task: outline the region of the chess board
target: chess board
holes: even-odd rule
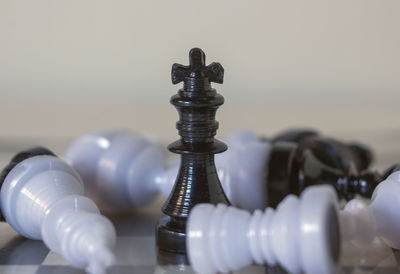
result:
[[[104,212],[115,225],[118,233],[117,245],[115,250],[116,262],[107,272],[112,274],[135,273],[194,273],[184,256],[171,256],[173,255],[158,252],[155,245],[155,226],[158,220],[162,215],[160,208],[163,202],[161,198],[145,208],[125,213]],[[81,270],[68,266],[61,256],[49,251],[42,242],[26,239],[20,236],[6,223],[0,223],[0,274],[48,274],[53,273],[62,274],[85,273]],[[349,243],[343,243],[340,265],[340,273],[385,273],[389,274],[400,273],[400,252],[390,249],[377,239],[369,248],[361,249]],[[378,150],[378,167],[385,167],[389,164],[397,162],[396,155],[400,155],[400,147],[394,140],[391,144],[386,137],[385,146],[380,148],[381,154]],[[9,141],[0,141],[0,162],[3,166],[16,151],[37,142]],[[249,266],[234,273],[287,273],[278,266],[274,267],[262,266]],[[57,152],[62,152],[68,143],[63,140],[59,142],[53,142],[49,147]],[[372,135],[370,145],[375,148],[373,141],[378,142],[380,141]],[[47,139],[39,143],[49,144]]]

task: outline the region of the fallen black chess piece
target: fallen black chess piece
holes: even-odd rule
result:
[[[350,200],[357,194],[369,199],[377,184],[385,179],[392,173],[400,169],[400,165],[394,165],[382,173],[370,169],[373,159],[373,153],[368,147],[358,143],[346,143],[333,138],[325,137],[313,130],[300,129],[286,131],[272,138],[259,138],[251,132],[239,132],[228,138],[228,146],[231,151],[217,159],[217,167],[224,169],[229,178],[220,178],[223,186],[230,185],[229,189],[236,194],[225,190],[232,203],[243,208],[250,209],[262,208],[268,205],[274,207],[288,194],[300,194],[307,186],[323,184],[333,185],[341,199]],[[243,193],[246,188],[246,183],[248,188],[250,199]]]

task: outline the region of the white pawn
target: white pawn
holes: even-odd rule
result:
[[[276,210],[268,208],[263,212],[258,209],[252,214],[247,211],[220,204],[216,206],[209,204],[201,204],[194,207],[190,214],[187,225],[187,250],[190,262],[194,270],[199,273],[210,273],[234,271],[252,263],[274,265],[278,263],[290,273],[336,273],[340,250],[340,232],[335,189],[330,186],[315,186],[307,189],[302,193],[300,198],[293,195],[287,196],[278,206]]]
[[[367,246],[372,242],[375,237],[379,237],[389,246],[395,249],[400,249],[400,213],[398,209],[400,208],[400,170],[393,173],[385,180],[379,184],[374,191],[369,206],[365,201],[354,199],[348,202],[344,208],[344,210],[340,212],[340,216],[343,234],[343,238],[351,241],[358,246],[363,247]]]
[[[350,241],[359,246],[366,247],[373,241],[375,237],[379,237],[391,248],[400,249],[400,214],[397,210],[400,206],[400,171],[393,173],[384,181],[379,184],[372,195],[371,203],[367,205],[364,201],[355,199],[347,203],[344,210],[338,211],[338,203],[335,190],[331,186],[325,185],[308,187],[301,195],[301,199],[289,194],[279,205],[276,211],[267,207],[264,213],[257,209],[252,215],[247,211],[221,205],[202,204],[193,208],[190,214],[187,226],[187,247],[189,258],[194,269],[200,273],[209,273],[233,271],[251,263],[275,265],[277,262],[291,273],[335,273],[340,250],[340,241]]]
[[[143,137],[127,131],[108,131],[88,134],[82,136],[78,138],[70,145],[65,154],[65,159],[81,176],[88,189],[102,200],[107,202],[111,205],[120,208],[130,208],[133,206],[139,207],[147,204],[153,200],[157,194],[161,193],[164,197],[168,196],[175,182],[178,169],[178,163],[174,164],[169,167],[166,166],[166,156],[160,145],[148,138]]]
[[[76,267],[83,268],[90,273],[105,273],[105,269],[113,263],[114,257],[112,251],[116,241],[116,232],[111,222],[101,214],[93,201],[85,197],[83,184],[78,174],[66,163],[44,148],[37,148],[17,154],[3,172],[1,176],[1,210],[8,223],[19,233],[28,238],[36,240],[43,240],[47,247],[51,250],[62,255],[67,262]]]
[[[102,200],[107,200],[111,204],[120,208],[145,205],[154,199],[155,195],[160,193],[166,198],[170,193],[175,182],[179,167],[178,160],[167,166],[167,157],[160,145],[146,138],[127,131],[106,131],[84,135],[78,138],[70,145],[65,154],[66,161],[75,168],[91,191]],[[265,168],[267,164],[270,147],[268,143],[262,142],[252,132],[244,131],[233,135],[228,141],[229,148],[227,152],[216,155],[216,165],[219,178],[225,193],[233,205],[250,210],[258,208],[265,208],[267,202],[266,199]]]

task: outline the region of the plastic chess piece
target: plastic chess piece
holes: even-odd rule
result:
[[[89,199],[83,196],[84,192],[83,184],[78,174],[66,163],[57,157],[50,151],[44,148],[35,148],[18,153],[10,163],[2,172],[0,176],[1,192],[1,210],[7,222],[20,234],[25,237],[36,240],[43,240],[47,247],[51,250],[62,255],[66,261],[75,267],[83,268],[89,273],[105,273],[105,269],[112,264],[114,257],[112,252],[116,239],[116,232],[110,221],[101,215],[96,205]]]
[[[287,271],[291,273],[306,273],[310,274],[331,273],[336,273],[340,252],[340,230],[335,190],[330,186],[314,186],[305,190],[300,197],[293,195],[289,195],[278,205],[277,209],[267,208],[264,212],[257,210],[252,214],[248,211],[224,205],[201,204],[193,208],[190,214],[187,226],[188,235],[187,240],[188,257],[194,270],[199,273],[213,273],[234,271],[252,263],[274,265],[279,264]]]
[[[178,163],[167,166],[166,155],[160,145],[149,138],[135,134],[129,131],[113,130],[86,134],[76,139],[68,148],[65,154],[64,158],[81,176],[87,188],[92,195],[111,206],[124,209],[127,208],[144,206],[153,200],[157,194],[161,193],[164,197],[168,196],[174,184],[178,170]]]
[[[177,109],[180,119],[176,124],[181,139],[169,145],[169,150],[181,155],[181,163],[174,187],[162,209],[167,216],[161,219],[157,225],[156,242],[159,249],[179,253],[186,253],[186,222],[190,211],[197,203],[210,203],[215,204],[220,203],[229,204],[220,183],[216,170],[214,160],[214,154],[227,150],[226,144],[214,139],[219,123],[214,119],[218,107],[223,104],[224,98],[211,87],[211,82],[222,83],[224,70],[218,62],[205,66],[205,54],[200,48],[193,48],[189,53],[190,66],[174,64],[171,73],[173,85],[183,81],[183,88],[179,90],[177,94],[171,97],[171,102]]]
[[[381,174],[370,169],[373,156],[371,151],[365,146],[355,143],[347,144],[334,139],[320,136],[317,132],[310,130],[290,130],[270,139],[264,139],[260,138],[250,131],[243,131],[233,134],[227,141],[229,148],[227,152],[216,156],[216,163],[221,182],[232,204],[241,208],[251,210],[264,208],[268,205],[274,207],[288,194],[294,194],[298,195],[308,186],[322,184],[329,184],[334,186],[340,198],[350,200],[357,194],[369,198],[378,183],[382,181],[393,172],[400,169],[400,165],[394,165]]]
[[[385,181],[378,184],[372,195],[371,202],[368,204],[362,200],[354,199],[348,202],[340,213],[341,222],[344,239],[350,240],[356,245],[362,247],[368,246],[375,237],[380,237],[389,247],[396,249],[400,249],[400,214],[398,210],[400,206],[400,171],[392,173]]]
[[[344,210],[338,210],[338,203],[335,192],[332,186],[328,185],[310,186],[304,191],[299,198],[293,194],[287,196],[278,206],[276,210],[268,208],[263,212],[257,210],[252,214],[247,211],[224,205],[215,206],[208,204],[199,205],[192,209],[187,226],[188,235],[187,244],[188,256],[193,268],[200,273],[226,272],[235,270],[252,263],[274,265],[278,263],[288,271],[292,273],[336,273],[336,269],[340,251],[340,244],[342,240],[351,242],[360,247],[366,247],[377,237],[381,238],[391,248],[400,249],[400,215],[397,209],[400,205],[400,170],[389,176],[386,180],[380,183],[374,191],[370,205],[361,200],[354,199],[347,203]]]

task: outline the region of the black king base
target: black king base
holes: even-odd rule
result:
[[[157,225],[156,240],[159,249],[176,253],[186,253],[186,223],[190,210],[198,203],[210,203],[215,204],[219,203],[230,204],[224,193],[218,178],[214,162],[214,154],[227,150],[226,144],[214,139],[219,124],[215,119],[216,109],[224,103],[224,98],[211,88],[210,82],[223,83],[223,68],[218,62],[205,66],[205,54],[201,49],[195,48],[189,52],[190,66],[174,64],[171,73],[173,85],[183,81],[184,87],[175,95],[171,97],[171,103],[178,109],[180,119],[176,125],[181,139],[169,145],[169,150],[175,153],[181,154],[181,166],[173,189],[162,210],[167,216],[161,219]]]

